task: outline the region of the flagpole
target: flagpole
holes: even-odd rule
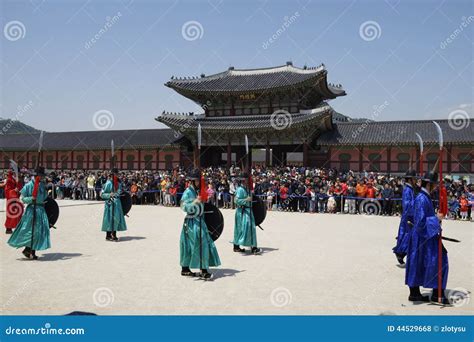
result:
[[[438,213],[440,212],[442,203],[442,196],[441,192],[443,184],[442,171],[442,163],[443,141],[443,133],[441,128],[437,122],[433,121],[433,123],[436,127],[438,133],[439,147],[439,181],[438,192],[439,196],[438,209]],[[438,303],[442,303],[442,233],[441,222],[440,225],[440,230],[438,244]]]

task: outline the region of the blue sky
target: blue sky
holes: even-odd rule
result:
[[[153,128],[161,127],[153,118],[164,110],[177,112],[198,111],[198,106],[163,85],[172,76],[195,76],[223,71],[230,66],[237,68],[252,68],[282,65],[291,60],[295,66],[326,64],[329,82],[342,84],[348,95],[329,102],[337,111],[352,117],[365,117],[381,120],[448,118],[450,112],[460,109],[473,116],[473,43],[474,13],[471,1],[328,1],[244,1],[217,0],[191,1],[117,1],[55,0],[9,1],[1,0],[0,21],[3,34],[0,38],[1,101],[0,118],[16,118],[37,128],[54,131],[95,130],[94,113],[107,110],[112,116],[109,129]],[[187,22],[197,22],[198,37],[181,33]],[[282,33],[276,34],[286,21],[291,22]],[[110,26],[105,32],[101,32],[108,21]],[[20,33],[13,31],[16,21]],[[264,48],[272,36],[277,37]],[[100,38],[91,43],[95,34]]]

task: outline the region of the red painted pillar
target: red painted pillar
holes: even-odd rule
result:
[[[55,154],[56,169],[59,169],[59,151],[56,151]]]
[[[138,170],[141,170],[141,149],[139,149],[138,152]]]
[[[362,172],[363,170],[363,148],[361,145],[359,148],[359,172]]]
[[[122,171],[123,167],[124,153],[124,151],[122,148],[120,151],[120,168]]]
[[[90,150],[87,150],[86,165],[86,170],[89,170],[90,164]]]
[[[71,159],[70,164],[70,168],[73,169],[74,169],[74,152],[72,149],[70,156]]]
[[[29,151],[27,151],[26,154],[26,165],[28,169],[29,167]],[[35,167],[34,165],[33,167]]]
[[[106,150],[104,150],[103,153],[103,170],[107,169],[106,168]]]

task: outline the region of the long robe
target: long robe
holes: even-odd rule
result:
[[[105,200],[103,220],[102,227],[102,231],[110,232],[113,231],[126,231],[127,227],[123,213],[121,202],[119,196],[122,191],[122,184],[118,182],[118,189],[115,191],[113,191],[114,186],[112,181],[108,180],[105,184],[103,190],[101,194],[101,198]],[[114,198],[111,199],[111,192],[115,192]]]
[[[414,211],[414,226],[411,232],[408,250],[405,282],[409,287],[421,286],[428,288],[438,288],[438,244],[441,228],[438,218],[435,214],[432,200],[424,188],[415,198]],[[446,288],[449,266],[447,252],[443,245],[442,250],[442,289]]]
[[[412,185],[406,184],[403,190],[402,195],[402,213],[400,222],[399,227],[397,239],[397,243],[393,250],[394,253],[406,255],[408,248],[408,243],[414,219],[414,191]],[[411,225],[407,223],[411,221]]]
[[[213,240],[210,236],[203,215],[203,204],[196,201],[197,197],[196,191],[191,184],[184,192],[181,199],[181,209],[187,214],[183,224],[180,239],[180,265],[184,267],[206,269],[217,266],[221,264],[219,256]]]
[[[245,188],[240,186],[236,189],[235,196],[236,211],[235,214],[234,237],[233,243],[236,245],[251,247],[257,247],[256,227],[254,218],[252,210],[252,202],[247,200],[249,196]]]
[[[18,188],[18,184],[11,174],[9,174],[4,188],[6,201],[6,213],[5,228],[9,229],[13,229],[17,226],[20,221],[24,211],[23,204],[19,198]]]
[[[29,247],[34,250],[44,250],[51,247],[49,222],[46,213],[43,203],[47,197],[47,190],[44,181],[40,181],[36,200],[36,206],[33,202],[33,198],[34,180],[32,180],[24,186],[20,192],[22,202],[27,205],[26,209],[21,219],[8,242],[9,245],[16,248],[23,247]],[[33,245],[32,242],[33,213],[35,212],[35,223],[34,228]]]

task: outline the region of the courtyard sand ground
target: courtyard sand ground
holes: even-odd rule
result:
[[[179,265],[179,237],[184,214],[177,208],[167,208],[159,206],[134,206],[127,221],[129,231],[118,235],[122,238],[119,243],[106,242],[100,230],[103,206],[84,202],[60,201],[61,213],[56,230],[52,229],[52,249],[39,252],[40,259],[36,261],[25,260],[19,251],[5,244],[9,236],[2,234],[0,250],[1,274],[1,292],[0,301],[2,314],[64,314],[74,311],[86,311],[102,315],[113,314],[147,315],[152,314],[288,314],[292,315],[315,314],[373,315],[386,314],[409,315],[445,315],[473,314],[473,300],[458,307],[444,308],[429,304],[413,305],[407,301],[407,289],[404,285],[404,269],[398,267],[392,251],[400,218],[343,215],[270,212],[263,224],[265,231],[258,230],[258,242],[265,252],[260,256],[240,255],[232,252],[234,210],[223,210],[226,226],[223,234],[216,243],[223,265],[214,270],[214,281],[205,281],[181,277]],[[473,223],[446,221],[444,225],[445,235],[460,239],[462,243],[445,242],[450,260],[449,288],[473,289],[473,245],[474,227]],[[1,212],[0,219],[3,224],[5,212]]]

